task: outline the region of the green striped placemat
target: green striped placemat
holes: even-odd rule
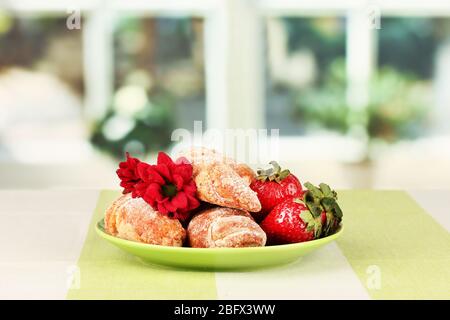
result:
[[[352,268],[371,297],[375,299],[420,299],[450,299],[450,234],[405,193],[400,191],[339,191],[340,203],[344,211],[345,232],[338,241],[338,245]],[[90,225],[87,237],[78,262],[80,279],[78,288],[69,289],[67,299],[217,299],[216,281],[214,273],[169,269],[144,264],[136,258],[124,252],[99,238],[95,233],[94,226],[103,216],[105,209],[120,193],[114,191],[102,191]],[[246,285],[244,280],[241,285]]]
[[[345,231],[342,237],[338,240],[338,244],[350,264],[373,299],[450,299],[450,234],[403,191],[340,191],[339,196],[339,202],[344,212]]]
[[[146,265],[134,257],[124,252],[99,238],[95,232],[95,224],[103,217],[105,210],[120,193],[116,191],[101,191],[98,202],[89,227],[87,237],[78,262],[80,280],[78,288],[70,289],[67,295],[67,299],[216,299],[215,277],[213,272],[201,272],[171,269]]]

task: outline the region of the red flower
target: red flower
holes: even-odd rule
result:
[[[193,167],[186,159],[180,158],[175,162],[166,154],[161,152],[158,154],[157,165],[150,165],[133,158],[127,154],[127,161],[120,164],[120,168],[117,172],[122,181],[120,186],[124,187],[124,193],[131,192],[133,197],[141,197],[155,209],[161,213],[171,217],[183,220],[189,216],[189,212],[198,207],[200,203],[196,197],[196,185],[192,178]]]
[[[142,162],[136,158],[131,158],[128,152],[126,154],[126,161],[119,163],[119,169],[116,170],[116,172],[121,181],[120,186],[124,188],[123,193],[124,194],[132,192],[134,198],[136,197],[135,190],[135,185],[141,180],[137,174],[137,165]]]

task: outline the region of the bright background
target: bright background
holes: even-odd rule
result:
[[[203,120],[207,128],[279,128],[281,137],[280,157],[302,180],[325,181],[338,188],[450,189],[450,9],[449,1],[389,0],[372,1],[296,0],[141,0],[116,1],[0,0],[0,189],[117,187],[114,168],[125,150],[153,160],[155,151],[170,148],[170,134],[174,128],[193,129],[193,120]],[[65,23],[74,10],[81,10],[81,29],[69,30]]]

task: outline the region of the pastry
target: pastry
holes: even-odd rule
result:
[[[105,231],[114,236],[128,240],[158,245],[173,246],[182,246],[187,233],[182,226],[179,220],[170,218],[156,211],[147,203],[141,198],[132,198],[130,194],[126,194],[119,197],[106,211],[104,220],[105,224]]]
[[[194,175],[196,175],[201,167],[199,165],[205,165],[217,162],[226,164],[231,166],[238,174],[241,178],[245,179],[248,185],[256,178],[256,174],[254,172],[247,164],[243,163],[237,163],[235,160],[220,153],[215,150],[202,147],[192,147],[192,148],[180,153],[179,156],[187,158],[190,162],[195,164],[194,169]]]
[[[240,164],[233,160],[213,150],[202,148],[193,148],[180,154],[192,163],[193,167],[193,177],[197,187],[197,195],[200,200],[221,206],[239,209],[252,212],[257,212],[261,210],[261,205],[256,193],[249,186],[256,176],[253,170],[245,164]]]
[[[266,234],[261,228],[253,219],[249,213],[244,211],[230,208],[216,207],[201,212],[194,217],[190,222],[187,229],[189,242],[190,246],[200,248],[227,247],[257,247],[264,246],[266,242]]]

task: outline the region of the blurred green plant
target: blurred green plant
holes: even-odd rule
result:
[[[95,124],[92,131],[91,140],[92,144],[98,148],[119,159],[123,158],[125,152],[129,152],[134,155],[144,156],[151,152],[155,152],[168,147],[170,143],[171,134],[174,126],[172,116],[174,103],[170,94],[160,89],[145,90],[145,88],[133,85],[129,85],[119,88],[116,92],[112,103],[106,115]]]
[[[340,56],[345,57],[345,41],[346,37],[345,30],[345,18],[330,16],[322,17],[288,17],[282,18],[288,35],[288,48],[291,53],[300,49],[304,49],[311,50],[314,54],[319,70],[327,70],[336,58]],[[317,82],[322,83],[325,79],[325,72],[319,72]]]
[[[382,28],[378,34],[378,63],[381,67],[388,66],[395,66],[397,71],[411,73],[420,78],[431,79],[433,75],[435,53],[440,44],[448,35],[448,21],[444,18],[435,17],[431,18],[423,17],[384,17],[381,21]]]
[[[302,119],[309,130],[324,128],[333,130],[344,134],[348,133],[356,126],[364,128],[369,143],[375,139],[391,142],[404,138],[408,139],[418,137],[425,128],[427,105],[427,101],[429,94],[429,88],[426,82],[417,80],[414,76],[399,72],[390,67],[382,67],[371,81],[368,105],[357,109],[351,108],[347,102],[346,91],[345,65],[343,60],[337,59],[329,67],[324,85],[319,88],[312,88],[301,92],[296,98],[296,115]]]

